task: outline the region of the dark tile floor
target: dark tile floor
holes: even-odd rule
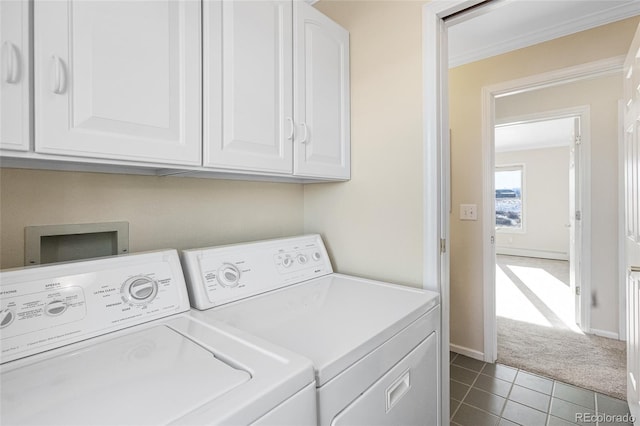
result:
[[[507,426],[511,425],[534,426],[562,426],[579,424],[602,425],[621,425],[628,426],[632,423],[611,422],[629,413],[626,402],[601,394],[503,365],[486,363],[459,354],[451,353],[450,366],[451,424],[459,426]]]

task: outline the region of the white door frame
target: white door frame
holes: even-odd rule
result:
[[[487,117],[487,121],[483,121],[483,150],[485,154],[483,172],[484,191],[483,198],[484,209],[483,216],[483,231],[495,237],[494,179],[495,161],[495,144],[493,128],[496,124],[532,122],[579,116],[582,141],[578,157],[580,172],[579,180],[576,184],[580,192],[580,205],[575,208],[582,211],[582,223],[579,247],[575,247],[576,256],[574,264],[570,267],[575,268],[581,289],[580,304],[583,308],[580,311],[580,327],[585,331],[589,331],[590,311],[590,248],[591,234],[590,219],[591,215],[590,200],[591,180],[590,157],[590,105],[586,105],[560,109],[543,111],[521,116],[513,116],[497,121],[494,113]],[[485,306],[484,328],[485,332],[485,361],[495,362],[497,355],[496,283],[495,277],[496,263],[496,248],[494,243],[484,246],[483,255],[485,274],[484,290]],[[483,93],[483,105],[492,110],[497,97],[506,96],[510,94],[506,87],[498,93],[488,91]],[[517,87],[518,94],[524,92]],[[536,86],[526,90],[537,90]]]
[[[495,245],[492,241],[495,236],[493,197],[489,190],[493,187],[494,149],[495,103],[496,97],[564,84],[584,79],[592,78],[621,71],[624,57],[616,57],[505,82],[482,88],[482,136],[484,165],[483,172],[484,198],[483,225],[484,243],[483,254],[484,276],[484,359],[488,362],[495,362],[497,355],[497,337],[495,305]],[[590,143],[584,144],[582,163],[586,175],[583,181],[582,205],[583,213],[582,226],[583,230],[582,249],[582,284],[581,301],[582,309],[581,328],[586,331],[590,331],[590,293],[590,246],[591,212],[590,189]],[[588,137],[588,125],[583,130],[583,139]]]
[[[423,48],[423,176],[423,288],[440,293],[441,311],[441,327],[440,346],[441,354],[439,386],[441,390],[438,395],[440,409],[438,424],[449,424],[449,344],[450,340],[449,319],[450,296],[449,291],[449,207],[450,203],[449,162],[448,77],[448,54],[447,33],[444,18],[482,2],[484,0],[444,0],[429,2],[423,6],[422,36]]]

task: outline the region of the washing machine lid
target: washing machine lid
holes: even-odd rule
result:
[[[0,386],[2,398],[2,424],[60,424],[64,425],[113,424],[152,425],[165,424],[206,403],[240,386],[252,378],[248,372],[234,367],[197,343],[165,325],[159,325],[105,340],[81,348],[4,371],[0,377]]]
[[[438,293],[337,274],[326,276],[220,307],[196,313],[210,319],[219,321],[248,332],[309,358],[314,364],[317,386],[322,385],[378,347],[439,303]]]

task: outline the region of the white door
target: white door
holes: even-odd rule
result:
[[[625,116],[624,122],[625,130],[625,151],[624,155],[625,173],[625,248],[627,276],[626,296],[627,300],[627,395],[631,413],[636,419],[636,425],[640,425],[640,89],[640,62],[638,58],[640,51],[640,26],[639,26],[626,59],[624,68],[625,76],[624,86]]]
[[[579,325],[582,323],[581,297],[582,299],[580,284],[581,280],[580,273],[581,269],[580,264],[581,259],[580,252],[582,245],[581,237],[582,233],[582,215],[580,191],[581,175],[580,163],[581,153],[581,135],[580,118],[575,116],[572,139],[570,145],[569,176],[569,255],[570,287],[574,295],[575,317],[575,323]]]
[[[35,150],[44,153],[190,165],[201,165],[201,4],[196,1],[153,0],[149,1],[84,1],[80,0],[58,1],[36,0],[34,13],[35,41]]]
[[[294,175],[341,178],[350,178],[349,53],[349,32],[304,2],[294,2],[294,46],[295,56],[294,71],[294,107],[297,132],[294,148]]]
[[[29,29],[29,9],[32,3],[22,0],[1,0],[0,5],[0,65],[1,69],[0,94],[0,149],[27,151],[30,146],[30,126],[29,115],[30,111],[29,92],[29,65],[30,61],[29,46],[30,42]]]
[[[204,143],[204,166],[274,172],[292,173],[293,108],[292,79],[292,2],[267,0],[239,1],[208,1],[204,2]]]

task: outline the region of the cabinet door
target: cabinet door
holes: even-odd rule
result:
[[[204,1],[204,94],[204,166],[274,172],[292,173],[292,141],[293,137],[292,90],[292,1],[257,0],[247,1]]]
[[[0,149],[27,151],[30,146],[30,142],[29,61],[29,14],[30,2],[21,0],[1,0],[0,5],[0,66],[1,70],[0,93]]]
[[[295,62],[294,66],[295,118],[299,130],[294,147],[294,174],[299,175],[348,179],[350,175],[349,39],[348,32],[312,7],[302,2],[295,2],[294,35]]]
[[[52,0],[36,0],[34,15],[35,37],[35,145],[38,152],[76,156],[195,165],[201,164],[201,2],[189,0],[112,1]]]

